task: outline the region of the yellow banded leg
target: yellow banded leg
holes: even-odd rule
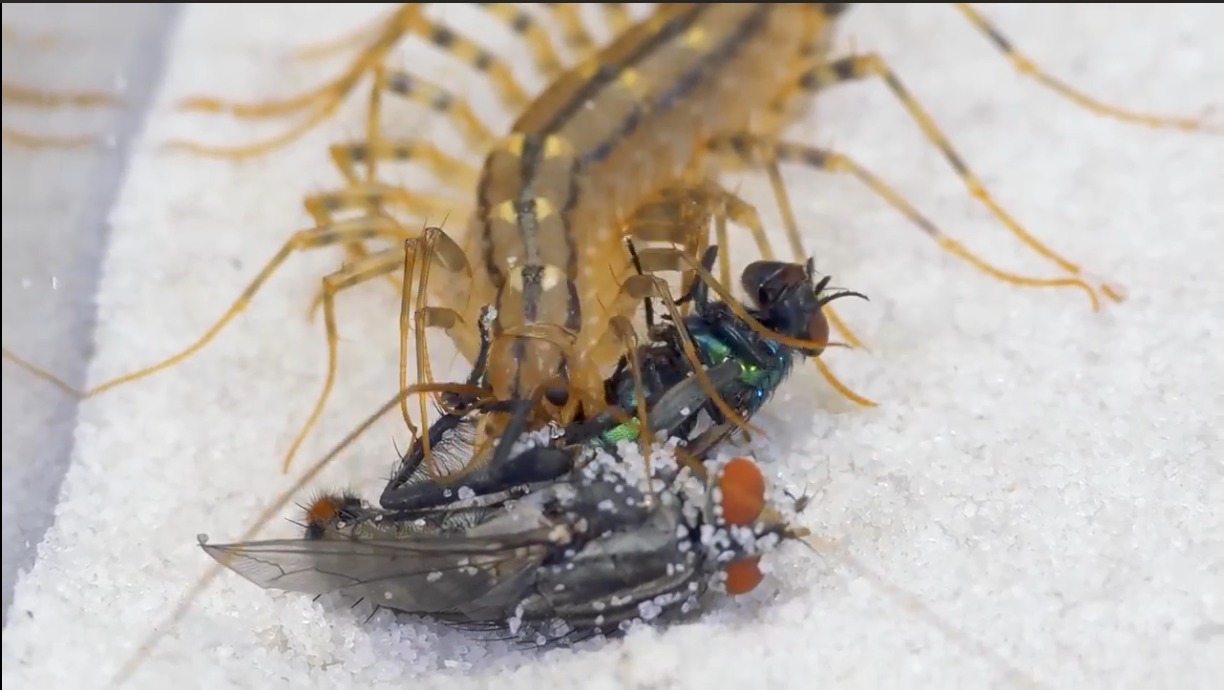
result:
[[[1098,301],[1095,289],[1087,285],[1081,267],[1052,250],[1025,229],[994,200],[980,180],[969,168],[931,118],[907,90],[881,57],[872,54],[842,58],[816,67],[801,77],[799,83],[805,89],[819,91],[833,84],[870,77],[881,78],[919,127],[925,138],[937,148],[964,184],[970,195],[984,205],[1010,232],[1031,249],[1066,272],[1081,278],[1076,283],[1087,287],[1093,294],[1094,307]],[[948,241],[941,233],[931,234],[947,250],[964,258],[985,271],[1004,281],[1022,285],[1049,285],[1045,282],[1033,283],[1026,279],[1014,280],[1005,272],[983,268],[986,264],[959,245]],[[1123,298],[1122,288],[1103,281],[1098,289],[1111,300],[1120,302]],[[791,147],[798,152],[799,147]]]
[[[101,92],[54,91],[33,88],[4,81],[0,86],[0,101],[5,105],[13,105],[44,109],[65,107],[86,108],[118,105],[118,100],[113,95]],[[6,126],[0,129],[0,135],[5,143],[24,148],[36,149],[47,148],[64,149],[79,148],[91,145],[96,141],[96,137],[84,136],[57,136],[37,134]]]
[[[416,327],[415,346],[417,366],[417,384],[432,383],[432,372],[423,330],[428,327],[442,327],[460,351],[470,356],[479,347],[474,328],[466,327],[457,311],[428,306],[426,302],[429,294],[429,275],[436,262],[449,276],[448,289],[461,292],[452,304],[466,304],[471,286],[472,274],[470,265],[461,247],[440,228],[428,226],[419,238],[405,239],[402,249],[402,287],[400,321],[400,389],[408,389],[408,344],[410,327]],[[427,424],[427,409],[424,396],[419,396],[420,423]],[[416,433],[408,411],[406,397],[401,404],[401,411],[406,424]],[[424,439],[426,458],[430,451],[427,435]]]
[[[402,261],[398,248],[373,254],[358,262],[346,265],[341,270],[322,278],[321,300],[323,309],[328,352],[328,364],[324,386],[309,416],[292,443],[283,460],[282,469],[286,474],[298,450],[322,413],[334,385],[337,366],[338,346],[338,333],[335,315],[335,297],[341,291],[370,281],[380,276],[386,275],[400,268]]]
[[[1015,49],[1010,41],[977,10],[967,3],[951,3],[955,8],[1007,58],[1018,72],[1035,80],[1042,85],[1075,104],[1096,114],[1129,123],[1160,129],[1167,128],[1191,131],[1207,129],[1207,125],[1201,120],[1190,118],[1152,115],[1124,109],[1098,100],[1051,75]]]
[[[487,77],[491,86],[507,109],[520,110],[530,101],[527,92],[517,80],[506,62],[454,30],[424,17],[419,3],[404,5],[392,12],[381,30],[338,77],[316,89],[289,98],[252,103],[239,103],[211,97],[192,97],[180,104],[184,109],[211,112],[223,112],[242,118],[277,117],[306,110],[310,111],[303,120],[282,134],[258,143],[235,147],[211,146],[180,140],[169,142],[169,147],[208,156],[237,159],[260,155],[291,142],[333,114],[363,76],[384,63],[388,54],[405,35],[415,35],[464,62]]]
[[[623,280],[611,313],[620,316],[633,313],[637,304],[652,298],[662,301],[676,329],[682,350],[691,365],[700,385],[728,421],[745,430],[754,429],[742,416],[727,404],[710,380],[697,353],[691,337],[684,325],[683,317],[666,281],[653,273],[665,270],[696,270],[702,279],[714,284],[714,278],[702,269],[696,261],[682,250],[666,247],[650,247],[637,251],[643,273],[631,275]],[[623,327],[617,326],[614,318],[605,332],[588,347],[588,351],[602,350],[608,347],[609,341],[613,339],[623,342]],[[737,314],[754,323],[766,334],[774,335],[739,307]],[[720,284],[710,286],[721,295],[729,293]],[[579,360],[584,362],[587,358],[585,351]]]
[[[248,306],[258,292],[282,264],[292,255],[297,252],[378,237],[401,238],[407,233],[402,227],[384,218],[364,218],[340,222],[330,226],[296,232],[260,271],[221,317],[209,327],[203,335],[182,350],[152,365],[109,380],[85,390],[78,390],[6,349],[2,356],[38,377],[47,380],[71,395],[81,399],[92,397],[127,383],[142,379],[180,363],[199,351],[215,338],[217,334]]]
[[[728,307],[736,317],[761,336],[794,348],[811,348],[817,345],[828,347],[833,343],[815,343],[811,341],[790,337],[774,332],[748,313],[727,287],[702,267],[694,257],[682,251],[670,248],[646,248],[638,252],[640,262],[647,274],[667,270],[682,271],[686,268],[694,272]],[[815,357],[817,367],[826,379],[840,394],[858,404],[865,406],[876,406],[874,402],[855,392],[839,380],[823,363],[820,357]]]
[[[584,56],[595,50],[596,45],[594,37],[590,34],[581,17],[580,4],[574,3],[545,3],[546,8],[551,12],[561,25],[563,42],[579,56]]]
[[[512,3],[478,3],[486,12],[500,21],[522,38],[532,55],[535,66],[545,78],[551,81],[564,70],[564,66],[548,33],[533,17]]]

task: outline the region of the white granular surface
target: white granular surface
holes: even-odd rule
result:
[[[1019,76],[946,6],[854,7],[841,40],[884,55],[999,199],[1022,223],[1091,270],[1126,284],[1131,299],[1095,315],[1076,291],[1025,290],[995,282],[945,254],[854,181],[797,169],[786,172],[810,251],[839,284],[869,293],[872,302],[842,304],[872,352],[831,351],[826,360],[847,383],[884,404],[859,410],[839,399],[809,366],[796,375],[757,420],[769,435],[754,446],[771,480],[814,493],[802,521],[926,607],[923,614],[837,559],[790,546],[767,559],[772,577],[751,597],[722,602],[694,623],[548,653],[518,651],[422,620],[345,609],[256,588],[233,574],[222,576],[170,632],[131,683],[132,687],[616,687],[998,687],[1034,683],[1056,687],[1204,688],[1224,675],[1224,484],[1221,480],[1224,212],[1220,189],[1224,142],[1219,135],[1153,131],[1095,117]],[[85,403],[56,519],[32,571],[18,584],[2,648],[6,688],[100,688],[209,564],[194,535],[231,540],[289,480],[278,463],[322,383],[322,324],[304,317],[319,278],[339,265],[336,251],[295,257],[230,329],[188,364]],[[360,96],[327,124],[288,149],[240,165],[167,153],[158,144],[174,135],[227,144],[281,131],[288,121],[252,122],[175,111],[176,100],[201,91],[245,98],[294,93],[332,75],[341,62],[290,63],[292,46],[338,35],[378,11],[368,6],[198,6],[185,11],[166,77],[113,214],[91,380],[99,381],[169,354],[207,326],[293,230],[308,227],[300,197],[336,185],[325,144],[362,132]],[[1201,115],[1224,95],[1224,8],[1202,6],[1014,6],[987,9],[1015,44],[1058,75],[1108,101],[1177,114]],[[795,140],[834,145],[878,173],[957,238],[1008,268],[1054,275],[976,205],[879,82],[837,88],[793,134]],[[397,295],[379,283],[340,298],[341,376],[331,405],[295,467],[301,471],[395,389]],[[315,487],[350,485],[372,495],[406,435],[390,422],[355,446]],[[432,115],[401,106],[387,125],[402,133],[455,139]],[[450,64],[434,78],[492,104],[479,79]],[[762,176],[729,180],[778,227]],[[266,533],[292,534],[283,520]]]

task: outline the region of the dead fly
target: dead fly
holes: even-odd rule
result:
[[[786,539],[805,535],[788,527],[777,512],[765,506],[765,481],[753,461],[735,457],[704,483],[682,471],[662,474],[664,487],[652,497],[621,473],[626,464],[606,459],[593,461],[571,476],[496,507],[448,506],[431,510],[396,512],[367,507],[352,498],[323,498],[330,510],[317,510],[303,538],[214,545],[201,536],[202,548],[218,561],[261,587],[318,595],[333,594],[406,613],[425,614],[465,627],[506,631],[535,645],[571,641],[624,629],[639,621],[666,621],[697,610],[708,589],[738,594],[750,591],[764,578],[758,564],[761,553]]]
[[[489,401],[449,391],[442,396],[446,411],[404,455],[374,509],[352,495],[324,495],[307,506],[303,539],[202,546],[218,561],[260,586],[317,595],[336,593],[407,613],[429,614],[452,623],[508,629],[533,641],[555,641],[614,631],[629,623],[690,612],[713,581],[732,595],[749,591],[763,578],[757,563],[761,549],[801,533],[790,530],[775,510],[765,508],[765,482],[756,464],[738,457],[723,465],[655,468],[656,481],[648,481],[638,465],[614,458],[599,438],[572,429],[525,432],[526,405],[512,406],[507,432],[486,457],[476,458],[482,447],[477,441]],[[675,417],[672,400],[686,400],[698,411],[705,406],[691,372],[664,394],[652,411]],[[480,322],[481,346],[469,384],[483,380],[490,343],[491,309],[485,309]],[[818,293],[803,270],[802,293],[819,316]],[[425,463],[425,443],[431,444],[433,463]],[[707,307],[703,291],[692,297]]]
[[[834,299],[862,294],[828,289],[829,277],[817,281],[812,261],[802,265],[770,261],[753,262],[742,272],[742,287],[750,295],[752,305],[742,305],[710,275],[719,249],[712,245],[705,253],[686,294],[668,304],[664,321],[656,322],[651,299],[644,301],[649,339],[626,355],[604,385],[606,407],[591,418],[580,419],[563,428],[555,442],[548,437],[550,426],[541,430],[546,438],[530,450],[512,452],[512,442],[527,431],[526,416],[531,403],[490,400],[482,396],[442,393],[443,414],[410,448],[383,492],[379,505],[388,510],[418,509],[441,505],[458,489],[479,494],[555,479],[571,468],[570,447],[593,443],[610,448],[620,441],[639,441],[648,448],[653,432],[696,444],[689,453],[700,460],[737,425],[714,402],[722,399],[742,421],[750,419],[788,376],[796,357],[819,356],[828,342],[830,328],[822,308]],[[491,342],[492,309],[486,307],[479,321],[480,346],[467,385],[486,390]],[[485,455],[488,418],[476,412],[506,411],[510,416],[496,449]],[[697,439],[690,437],[703,410],[714,424]],[[687,356],[681,328],[690,336],[695,352]],[[699,380],[690,361],[698,361],[708,381]],[[642,273],[641,255],[630,245],[635,267]],[[692,313],[681,318],[678,305],[692,303]],[[461,476],[460,487],[436,479]],[[711,290],[724,298],[721,302],[709,299]]]
[[[796,358],[819,357],[829,344],[830,327],[824,307],[836,299],[853,296],[867,299],[860,293],[829,288],[831,277],[817,278],[813,260],[800,265],[776,261],[754,261],[741,271],[741,286],[750,300],[742,305],[711,275],[719,252],[716,244],[706,250],[687,290],[671,307],[691,304],[691,312],[679,319],[673,307],[656,322],[651,300],[644,302],[648,340],[622,359],[605,384],[607,403],[628,413],[638,409],[639,387],[646,398],[646,405],[633,420],[644,419],[644,410],[649,410],[650,431],[658,431],[663,438],[677,436],[688,439],[700,412],[705,411],[713,422],[730,431],[737,427],[713,401],[713,395],[703,389],[693,377],[693,367],[683,349],[682,332],[687,333],[717,395],[745,421],[751,419],[790,374]],[[602,433],[608,441],[623,440],[638,430],[623,423]],[[643,271],[639,254],[630,242],[629,250],[640,275]],[[854,394],[847,389],[841,392],[853,398]],[[710,299],[713,291],[721,300]]]

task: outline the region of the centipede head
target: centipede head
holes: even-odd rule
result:
[[[823,307],[833,300],[849,296],[867,298],[859,292],[829,289],[830,275],[816,281],[813,260],[802,264],[774,261],[756,261],[746,266],[741,276],[742,287],[763,314],[762,323],[770,329],[787,336],[827,344],[830,330],[829,322],[823,312]],[[818,356],[824,351],[824,345],[802,350],[807,356]]]

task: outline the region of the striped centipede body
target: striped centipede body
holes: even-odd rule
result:
[[[198,350],[247,303],[275,269],[296,250],[332,245],[344,246],[350,261],[323,282],[321,294],[329,346],[329,369],[323,392],[287,456],[291,457],[321,412],[334,382],[337,339],[333,300],[341,290],[403,270],[401,387],[407,385],[407,330],[417,327],[417,379],[432,378],[419,330],[441,326],[469,359],[476,353],[475,314],[486,303],[497,307],[491,382],[494,399],[539,398],[537,421],[567,421],[580,403],[598,401],[599,381],[626,348],[623,320],[643,297],[662,296],[658,282],[631,279],[623,239],[680,247],[659,247],[652,270],[687,270],[709,241],[708,218],[727,216],[750,229],[763,259],[774,255],[753,207],[717,184],[718,172],[745,163],[768,171],[796,262],[807,257],[777,166],[794,163],[854,176],[946,250],[995,278],[1024,286],[1081,288],[1098,304],[1098,294],[1121,300],[1119,287],[1090,284],[1078,266],[1040,243],[997,203],[885,61],[875,53],[833,57],[830,40],[847,4],[664,4],[636,24],[618,3],[602,7],[617,37],[596,52],[574,5],[545,5],[562,28],[566,43],[584,57],[568,71],[537,15],[507,4],[480,4],[482,9],[524,38],[538,71],[554,80],[533,101],[506,62],[457,30],[428,18],[421,4],[408,4],[339,44],[364,46],[347,71],[313,92],[280,101],[238,105],[207,98],[192,99],[190,107],[265,117],[306,110],[309,116],[284,135],[268,142],[231,149],[176,143],[198,153],[240,158],[269,151],[329,116],[368,72],[374,77],[365,139],[332,146],[332,156],[345,178],[345,188],[306,199],[318,227],[296,234],[256,278],[229,312],[203,338],[164,362],[94,388],[92,394],[170,366]],[[870,78],[882,80],[971,191],[1012,233],[1066,273],[1060,278],[1038,278],[1012,273],[988,263],[942,231],[878,177],[842,153],[785,140],[781,133],[808,96],[842,83]],[[461,96],[421,76],[386,66],[387,54],[409,35],[424,39],[483,73],[502,104],[522,111],[507,136],[495,137]],[[418,217],[433,217],[458,205],[378,181],[376,166],[391,161],[420,163],[444,180],[472,191],[470,220],[461,238],[442,231],[419,232],[390,217],[389,208]],[[450,115],[473,149],[485,152],[483,167],[474,169],[425,140],[388,137],[379,110],[382,95],[397,95]],[[971,6],[957,4],[961,13],[1023,71],[1073,101],[1121,119],[1156,127],[1203,128],[1199,121],[1138,115],[1097,103],[1037,69]],[[690,223],[636,224],[638,211],[678,194],[698,208]],[[853,346],[858,341],[831,309],[827,311],[834,328]],[[377,238],[393,244],[371,254],[364,245]],[[839,390],[866,404],[838,383],[816,362]],[[427,280],[432,266],[445,278]]]
[[[457,34],[421,25],[418,7],[404,7],[356,64],[375,73],[375,92],[399,93],[449,111],[487,151],[484,168],[472,171],[425,142],[389,140],[374,113],[366,140],[332,148],[349,186],[337,193],[312,196],[308,204],[320,225],[296,237],[243,295],[239,311],[280,261],[297,249],[339,244],[349,252],[349,263],[325,282],[321,300],[328,315],[333,364],[336,339],[332,299],[339,290],[409,267],[402,282],[415,288],[416,300],[405,299],[405,311],[417,326],[445,326],[460,350],[471,356],[473,312],[481,303],[497,304],[500,336],[495,397],[531,397],[561,378],[580,399],[624,348],[603,338],[610,322],[629,313],[627,307],[604,305],[599,298],[625,292],[631,304],[652,294],[643,282],[628,282],[624,238],[684,247],[656,253],[656,269],[679,268],[709,242],[702,224],[717,210],[751,226],[752,207],[720,187],[714,179],[729,161],[763,166],[774,177],[778,162],[796,162],[853,175],[878,192],[947,249],[997,277],[1023,284],[1072,286],[1097,293],[1068,261],[1056,259],[1069,275],[1056,280],[1031,279],[994,269],[948,238],[880,180],[842,154],[781,140],[781,132],[806,95],[845,81],[876,75],[892,89],[974,192],[1027,242],[1037,244],[994,203],[884,62],[871,55],[829,59],[828,40],[843,5],[661,5],[649,19],[626,28],[610,45],[558,78],[530,105],[522,90],[505,86],[508,70]],[[470,57],[509,105],[527,105],[508,136],[499,139],[463,117],[462,99],[424,80],[385,69],[381,59],[409,25],[428,28],[431,42]],[[446,179],[460,181],[474,191],[474,214],[459,242],[440,231],[421,235],[381,214],[387,204],[426,216],[438,209],[435,201],[376,181],[374,163],[397,160],[424,162]],[[652,204],[690,194],[700,222],[634,225]],[[360,71],[344,77],[308,104],[331,105],[354,85]],[[471,285],[456,291],[454,281],[430,283],[423,267],[432,265]],[[560,74],[560,66],[536,50],[540,70]],[[393,242],[389,249],[368,253],[363,244],[374,238]],[[338,221],[331,217],[347,210],[370,211],[368,215]],[[1005,51],[1011,48],[992,29],[987,32]],[[798,242],[792,219],[787,228],[793,245]]]

